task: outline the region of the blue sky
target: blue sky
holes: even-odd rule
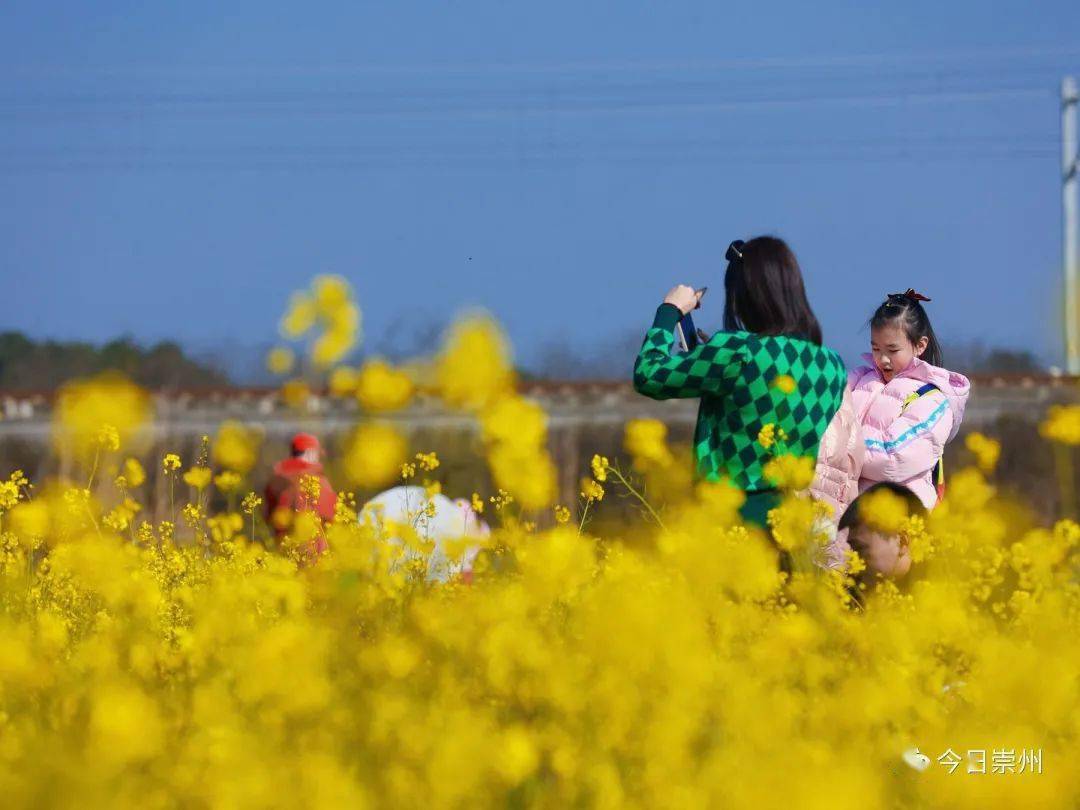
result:
[[[147,341],[171,337],[201,349],[268,342],[288,292],[319,272],[341,273],[357,287],[370,345],[385,345],[475,304],[503,319],[524,363],[534,362],[551,343],[591,346],[644,330],[667,288],[678,281],[721,289],[722,254],[729,240],[766,232],[786,237],[799,256],[828,341],[852,360],[868,338],[861,327],[882,294],[914,286],[935,298],[930,312],[943,339],[1026,348],[1059,363],[1060,162],[1058,85],[1064,73],[1080,73],[1080,2],[602,3],[182,3],[6,3],[0,14],[0,265],[7,299],[0,325],[44,337],[105,339],[126,333]],[[702,326],[719,326],[720,295],[701,314]]]

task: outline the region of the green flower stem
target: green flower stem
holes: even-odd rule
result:
[[[612,473],[633,496],[637,498],[660,527],[666,531],[666,527],[662,520],[651,505],[648,502],[630,483],[617,468],[607,465],[606,470]]]
[[[584,527],[589,508],[593,502],[592,499],[586,499],[585,505],[582,514],[578,530],[580,535],[583,531]]]

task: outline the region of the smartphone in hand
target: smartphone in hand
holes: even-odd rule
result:
[[[691,314],[688,313],[684,315],[676,326],[675,333],[680,353],[688,352],[695,348],[701,341],[701,334],[694,324]],[[696,291],[698,296],[699,304],[701,299],[707,291],[708,287],[704,287]]]

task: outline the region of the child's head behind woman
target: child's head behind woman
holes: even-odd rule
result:
[[[922,502],[909,488],[890,482],[884,482],[873,485],[852,502],[840,520],[838,530],[847,532],[847,543],[859,556],[866,566],[859,580],[870,586],[880,578],[897,578],[905,576],[910,569],[912,561],[907,537],[901,532],[885,532],[874,526],[873,516],[868,514],[868,507],[876,498],[893,496],[902,500],[907,515],[926,516],[926,510]]]
[[[910,365],[916,357],[934,366],[942,366],[942,355],[940,346],[922,302],[929,299],[910,289],[906,293],[892,294],[876,309],[869,322],[871,333],[871,349],[874,362],[886,383]]]

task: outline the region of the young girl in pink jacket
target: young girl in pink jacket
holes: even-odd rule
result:
[[[939,499],[933,474],[942,457],[944,446],[955,437],[961,423],[970,388],[968,378],[941,367],[941,350],[922,302],[931,300],[910,289],[906,293],[890,295],[877,309],[870,320],[872,354],[864,356],[871,364],[851,372],[850,383],[855,417],[862,430],[865,452],[859,482],[860,493],[879,482],[891,482],[911,489],[927,509],[932,509]]]

